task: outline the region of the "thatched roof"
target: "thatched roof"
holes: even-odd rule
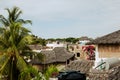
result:
[[[68,70],[72,71],[71,70],[75,71],[79,71],[83,73],[85,73],[89,72],[89,70],[93,67],[94,63],[94,61],[88,60],[77,60],[70,62],[70,65],[69,63],[65,69],[65,70],[70,71]]]
[[[44,61],[41,61],[36,58],[34,60],[33,59],[31,63],[34,64],[48,64],[58,62],[66,62],[66,61],[74,56],[74,54],[68,53],[65,48],[61,47],[57,47],[52,50],[47,50],[41,51],[41,55],[42,53],[44,56]]]
[[[44,56],[44,61],[40,63],[44,64],[47,64],[56,62],[56,58],[55,53],[53,50],[47,50],[45,51],[41,51],[41,52]]]
[[[75,55],[68,52],[67,51],[64,47],[57,47],[52,50],[55,52],[56,60],[58,62],[66,62],[66,61],[74,56]]]
[[[112,33],[106,35],[98,38],[92,41],[91,43],[94,44],[120,44],[120,30],[116,31]]]

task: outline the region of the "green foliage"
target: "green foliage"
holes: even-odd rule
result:
[[[64,37],[63,39],[61,38],[57,38],[56,41],[62,42],[66,42],[65,41]]]
[[[70,37],[65,39],[66,42],[75,43],[80,40],[77,38]]]
[[[55,65],[50,65],[46,70],[44,74],[46,79],[47,80],[49,80],[50,77],[54,77],[58,74],[58,70]]]
[[[37,57],[40,61],[44,61],[45,57],[46,56],[40,53],[37,53]]]
[[[19,76],[19,79],[17,80],[45,80],[44,76],[37,70],[31,66],[27,66],[29,67],[27,68],[23,71],[21,73]],[[33,76],[30,76],[31,75]]]
[[[33,40],[34,41],[29,44],[39,44],[43,46],[47,45],[46,44],[46,40],[38,37],[34,35],[31,35]]]
[[[50,38],[46,40],[52,42],[55,41],[57,40],[53,38]]]
[[[3,27],[0,27],[0,50],[1,54],[0,59],[0,76],[5,76],[7,75],[8,80],[18,80],[18,78],[19,74],[22,74],[20,75],[24,76],[24,77],[25,78],[20,80],[30,80],[32,78],[31,73],[32,71],[33,73],[33,69],[31,68],[29,68],[29,66],[20,54],[25,54],[24,50],[29,50],[28,46],[27,46],[32,40],[31,36],[29,35],[30,33],[30,31],[26,28],[22,26],[22,24],[29,23],[31,22],[28,19],[27,21],[25,20],[19,19],[19,14],[20,16],[21,12],[19,9],[20,8],[14,7],[12,10],[6,9],[8,12],[8,19],[7,19],[2,15],[0,15],[0,21],[3,25]],[[25,75],[22,75],[23,72],[27,73]],[[23,77],[21,77],[19,79],[22,78],[23,78]],[[29,79],[24,79],[26,78],[27,78]]]
[[[2,15],[0,15],[0,21],[3,25],[7,27],[8,26],[12,23],[14,22],[18,22],[22,24],[27,24],[28,23],[32,24],[33,23],[29,20],[26,20],[20,19],[20,14],[21,16],[22,12],[18,7],[14,7],[11,9],[7,8],[5,9],[8,13],[8,17],[6,18]]]
[[[80,40],[78,39],[80,38],[67,37],[69,38],[59,38],[55,39],[53,38],[47,39],[47,41],[52,42],[56,41],[63,42],[75,43]]]

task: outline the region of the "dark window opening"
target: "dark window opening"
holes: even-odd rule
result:
[[[67,64],[71,63],[69,62],[71,61],[67,60]]]
[[[77,49],[79,49],[79,46],[76,46]]]
[[[77,57],[80,57],[80,53],[77,53]]]
[[[60,42],[57,42],[57,44],[60,44]]]
[[[74,51],[74,48],[72,48],[72,51]]]

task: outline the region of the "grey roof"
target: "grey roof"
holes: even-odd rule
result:
[[[117,31],[116,31],[112,33],[106,35],[98,38],[94,40],[91,42],[89,43],[98,44],[120,44],[120,30],[119,30]]]
[[[44,62],[43,60],[42,64],[47,64],[55,62],[56,60],[55,52],[51,50],[44,50],[46,51],[41,51],[42,54],[46,56],[44,56]]]
[[[45,50],[41,51],[41,55],[42,53],[44,56],[44,61],[41,61],[36,58],[34,60],[33,59],[31,63],[36,64],[46,64],[58,62],[66,62],[66,61],[74,56],[74,54],[68,53],[64,47],[57,47],[52,50]]]
[[[56,60],[58,62],[64,62],[70,58],[74,56],[74,54],[67,52],[67,50],[63,47],[57,47],[52,50],[55,52]]]
[[[90,68],[91,70],[94,64],[94,61],[90,60],[76,60],[71,62],[69,62],[71,63],[67,65],[65,69],[67,71],[71,70],[69,71],[73,70],[74,71],[79,71],[83,73],[85,73],[89,72]]]

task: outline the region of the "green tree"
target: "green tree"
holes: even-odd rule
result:
[[[47,39],[47,42],[51,42],[51,43],[57,40],[53,39],[55,38],[51,38]]]
[[[75,43],[80,40],[77,38],[70,37],[65,39],[66,42]]]
[[[57,76],[59,72],[55,65],[50,65],[45,71],[44,73],[46,80],[49,80],[50,77],[56,77]]]
[[[26,23],[30,21],[25,22],[24,20],[20,19],[19,18],[20,13],[19,8],[15,7],[11,10],[9,9],[5,9],[8,11],[9,15],[8,14],[8,19],[5,19],[1,14],[0,18],[0,22],[1,21],[3,25],[4,26],[0,27],[0,53],[1,51],[0,60],[0,76],[4,76],[3,77],[7,76],[8,80],[18,80],[19,75],[26,70],[28,70],[30,65],[27,64],[27,63],[20,54],[22,54],[25,49],[27,50],[28,49],[27,44],[32,41],[30,34],[29,36],[30,32],[27,28],[23,27],[23,25],[21,24]],[[32,74],[34,72],[32,72],[28,74],[24,77],[27,77],[27,79],[22,79],[25,80],[30,80],[32,78],[31,74],[35,76],[36,75]]]
[[[46,40],[34,35],[31,35],[33,39],[33,42],[29,44],[39,44],[43,46],[47,45],[46,44]]]

